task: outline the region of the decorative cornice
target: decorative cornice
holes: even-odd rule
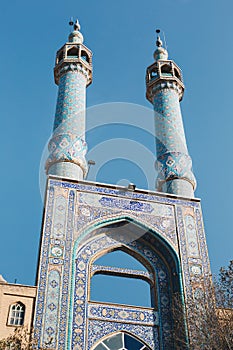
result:
[[[85,157],[87,151],[87,147],[86,142],[79,137],[68,133],[66,134],[55,134],[50,141],[48,147],[50,154],[46,162],[45,168],[47,175],[50,167],[54,164],[62,162],[69,162],[75,164],[81,168],[85,177],[87,173],[87,163]]]
[[[156,164],[156,168],[158,171],[157,184],[157,188],[161,189],[162,185],[167,182],[178,179],[179,180],[184,180],[189,182],[192,186],[194,191],[196,188],[196,180],[192,170],[192,159],[188,154],[184,154],[179,152],[168,152],[157,158]]]
[[[154,84],[151,90],[152,94],[154,94],[158,92],[159,90],[164,89],[168,89],[166,90],[173,89],[178,92],[180,98],[182,96],[183,92],[183,90],[181,86],[178,82],[167,80],[165,81],[160,81],[156,84]]]
[[[80,73],[84,75],[87,81],[87,85],[89,85],[91,82],[92,78],[92,74],[89,68],[88,70],[81,62],[62,62],[64,63],[59,66],[58,66],[54,69],[54,73],[56,78],[57,83],[59,83],[60,77],[67,73],[68,72],[75,72]]]

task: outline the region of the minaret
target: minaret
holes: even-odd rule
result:
[[[194,191],[196,187],[196,181],[192,169],[192,161],[188,153],[181,113],[180,106],[184,91],[184,86],[180,68],[171,60],[168,59],[168,53],[166,49],[162,47],[163,44],[158,34],[156,43],[157,47],[154,53],[155,62],[147,68],[146,83],[147,89],[146,96],[149,101],[153,104],[155,113],[156,145],[157,156],[156,167],[158,171],[158,175],[155,188],[159,191],[189,197],[194,197]],[[158,29],[156,32],[159,33]]]
[[[55,175],[76,180],[82,180],[85,176],[87,172],[87,163],[85,157],[87,149],[85,138],[85,120],[86,98],[86,87],[92,83],[92,53],[83,43],[83,36],[80,32],[80,26],[78,20],[74,23],[70,22],[71,26],[74,24],[73,30],[70,34],[67,43],[57,52],[54,73],[55,82],[59,87],[54,125],[53,134],[48,146],[49,152],[49,156],[46,163],[46,170],[47,174]]]

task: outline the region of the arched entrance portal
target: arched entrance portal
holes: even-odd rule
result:
[[[119,333],[111,335],[103,340],[95,346],[94,346],[93,350],[150,350],[145,344],[129,334],[127,334],[123,332],[119,332]]]
[[[181,291],[179,275],[179,261],[174,251],[157,233],[140,226],[134,222],[125,219],[116,223],[103,226],[90,232],[76,247],[73,269],[73,298],[71,307],[72,331],[72,348],[76,350],[93,349],[96,345],[98,350],[103,349],[107,350],[103,338],[108,339],[109,345],[114,339],[109,338],[109,334],[119,334],[116,339],[126,340],[130,345],[135,338],[145,346],[137,349],[174,349],[172,337],[173,332],[172,301],[173,293]],[[151,307],[124,305],[101,300],[91,300],[92,277],[101,273],[108,275],[121,275],[135,277],[147,280],[151,287]],[[146,271],[135,271],[131,269],[100,266],[96,263],[100,257],[116,250],[120,250],[132,256],[146,267]],[[130,338],[124,334],[130,334]],[[121,349],[129,349],[122,347]]]

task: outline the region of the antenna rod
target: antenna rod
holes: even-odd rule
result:
[[[166,41],[165,32],[163,31],[162,30],[164,42],[165,46],[165,49],[168,50]]]

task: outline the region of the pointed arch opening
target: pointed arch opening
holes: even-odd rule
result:
[[[105,302],[109,303],[131,305],[135,306],[152,307],[152,291],[154,287],[154,280],[152,275],[141,262],[130,254],[128,250],[120,248],[118,248],[105,254],[95,260],[92,264],[91,293],[90,297],[91,301]]]
[[[78,58],[79,52],[78,48],[77,47],[74,47],[70,48],[67,52],[67,57],[72,58]]]
[[[143,221],[139,221],[132,217],[119,215],[102,221],[94,222],[81,234],[74,247],[73,263],[74,283],[71,288],[74,301],[72,308],[72,316],[70,326],[70,330],[78,328],[80,320],[84,323],[89,320],[88,340],[83,340],[83,349],[87,341],[93,350],[101,344],[102,348],[96,350],[106,349],[105,344],[99,343],[103,335],[112,332],[128,332],[128,324],[132,324],[134,334],[140,336],[153,349],[154,339],[160,339],[161,344],[169,349],[172,339],[174,321],[172,311],[173,294],[177,292],[182,293],[182,282],[180,278],[180,261],[177,253],[166,237],[166,235],[149,228]],[[133,256],[144,267],[140,274],[140,278],[151,286],[152,307],[136,306],[127,303],[114,303],[107,301],[91,301],[92,278],[103,272],[105,276],[109,276],[108,266],[111,253],[119,254],[118,250],[130,255],[128,263]],[[114,273],[117,276],[123,272],[127,275],[122,259],[118,259],[120,267],[113,265]],[[96,327],[102,327],[104,332],[96,332]],[[102,282],[99,287],[103,290],[107,288]],[[110,294],[118,287],[111,286]],[[144,333],[144,327],[148,328],[148,332]],[[138,293],[134,288],[132,295]],[[88,301],[83,303],[84,297]],[[73,347],[76,340],[72,340]],[[125,293],[124,287],[121,294]],[[138,349],[146,350],[147,347]],[[119,349],[125,350],[127,347]]]
[[[175,68],[174,67],[174,72],[176,77],[181,80],[181,76],[177,69]]]
[[[20,302],[13,303],[15,304],[10,305],[9,312],[8,320],[7,324],[13,326],[23,326],[24,322],[25,312],[25,306],[24,304]]]
[[[152,80],[157,78],[158,76],[158,69],[157,68],[153,68],[152,70],[151,68],[150,75],[150,79]]]
[[[173,76],[172,66],[168,64],[165,64],[161,66],[161,74],[164,76]]]
[[[82,50],[81,52],[81,56],[82,60],[87,61],[85,62],[89,63],[90,59],[88,55],[85,51]]]

